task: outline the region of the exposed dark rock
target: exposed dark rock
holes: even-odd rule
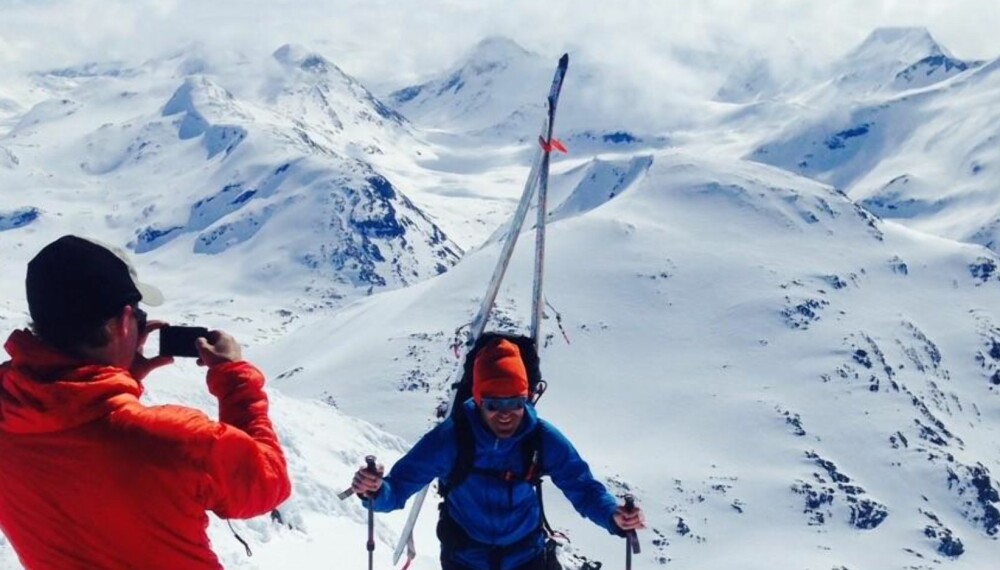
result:
[[[689,535],[691,531],[689,526],[685,522],[683,518],[679,518],[676,527],[676,531],[678,535],[684,536]]]
[[[807,452],[805,456],[822,468],[822,472],[814,472],[813,477],[819,486],[800,481],[792,486],[792,490],[806,497],[804,513],[809,514],[809,525],[822,525],[833,515],[831,509],[838,494],[842,494],[844,501],[850,509],[849,523],[857,529],[868,530],[878,527],[889,515],[887,507],[865,496],[866,492],[862,487],[851,483],[851,478],[841,472],[833,462],[824,458],[813,452]]]
[[[955,469],[948,467],[948,487],[957,493],[959,497],[963,502],[963,514],[966,518],[980,526],[988,536],[997,536],[1000,532],[1000,495],[988,469],[980,463],[973,466],[956,464]]]
[[[781,313],[784,318],[786,323],[790,328],[804,330],[808,329],[810,324],[820,320],[820,311],[825,307],[829,305],[828,301],[821,299],[806,299],[796,303],[786,296],[786,301],[788,305]]]
[[[39,218],[41,211],[34,207],[28,207],[19,209],[9,212],[0,212],[0,231],[11,230],[26,226]]]
[[[964,553],[964,546],[961,540],[954,536],[953,532],[942,523],[937,516],[930,512],[925,511],[921,511],[932,523],[924,528],[924,535],[934,541],[935,545],[935,550],[939,553],[950,558],[956,558],[960,556]]]
[[[888,516],[888,511],[886,507],[870,499],[858,499],[855,497],[849,497],[848,502],[850,505],[851,513],[850,522],[856,528],[864,530],[873,529],[879,526]]]
[[[824,525],[827,519],[832,516],[829,507],[833,502],[835,489],[830,487],[816,487],[806,482],[800,481],[791,487],[792,491],[805,497],[805,504],[803,512],[809,516],[808,524],[812,526]]]
[[[890,268],[894,273],[902,275],[908,275],[908,266],[902,259],[897,256],[889,260],[888,264]]]
[[[997,264],[995,260],[984,257],[979,257],[975,263],[969,265],[968,269],[972,277],[978,281],[977,285],[981,285],[993,279],[997,274]]]

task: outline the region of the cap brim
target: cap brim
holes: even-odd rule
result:
[[[161,291],[157,288],[146,283],[135,282],[135,284],[142,296],[141,302],[149,306],[161,306],[164,302],[164,297]]]

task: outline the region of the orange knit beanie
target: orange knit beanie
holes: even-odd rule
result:
[[[473,372],[473,396],[476,403],[481,404],[483,397],[494,397],[501,398],[523,396],[528,397],[528,382],[526,369],[518,348],[515,344],[505,339],[498,340],[482,347],[475,358]]]

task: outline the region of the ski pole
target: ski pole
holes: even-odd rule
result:
[[[636,530],[631,530],[626,533],[626,570],[631,570],[632,566],[632,553],[636,554],[640,553],[640,545],[638,539]],[[633,495],[629,494],[624,496],[625,504],[625,510],[630,513],[634,511],[635,507],[635,500]]]
[[[374,497],[369,497],[368,504],[368,536],[366,546],[368,553],[368,570],[373,570],[373,555],[375,547],[374,534],[374,514],[373,505]],[[378,470],[376,464],[376,458],[372,454],[365,457],[366,465],[366,471],[373,474],[377,474]]]

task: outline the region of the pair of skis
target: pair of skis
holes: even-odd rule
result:
[[[533,198],[537,188],[537,209],[532,308],[530,334],[537,350],[540,346],[540,328],[543,309],[542,289],[543,291],[545,234],[550,156],[553,150],[566,152],[565,147],[553,137],[554,118],[563,82],[568,66],[568,54],[564,54],[559,60],[547,98],[547,109],[538,140],[539,147],[535,152],[530,171],[519,202],[511,221],[498,261],[477,314],[472,322],[466,346],[472,348],[484,331]],[[393,565],[397,564],[405,549],[408,560],[401,570],[407,570],[416,554],[413,536],[413,529],[429,489],[426,485],[416,496],[393,556]],[[444,418],[448,417],[456,405],[454,401],[457,386],[462,374],[461,364],[455,372],[449,395],[449,406]]]

